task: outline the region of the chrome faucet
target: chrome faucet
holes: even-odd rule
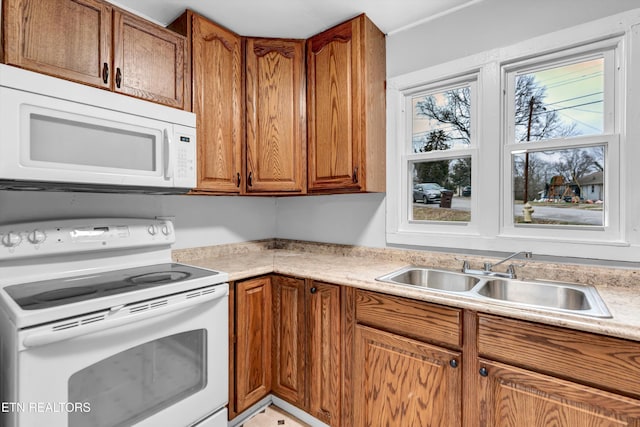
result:
[[[475,270],[469,268],[469,263],[467,260],[463,260],[462,272],[469,274],[476,274],[493,276],[510,278],[512,279],[516,278],[515,267],[525,265],[523,264],[510,264],[507,269],[506,273],[496,272],[492,271],[492,268],[505,262],[520,255],[524,255],[524,257],[528,259],[532,258],[532,253],[527,251],[521,251],[512,254],[496,263],[484,262],[484,266],[483,270]]]

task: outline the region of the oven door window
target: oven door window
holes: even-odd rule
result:
[[[68,384],[69,402],[89,402],[90,412],[73,412],[69,414],[69,427],[83,427],[88,426],[105,427],[128,426],[144,419],[172,405],[205,388],[207,384],[206,365],[207,333],[204,328],[173,335],[139,345],[102,360],[75,373],[70,378]]]

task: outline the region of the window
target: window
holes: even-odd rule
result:
[[[464,150],[471,148],[475,137],[471,126],[475,81],[472,76],[470,81],[464,81],[446,88],[429,89],[410,97],[412,115],[411,132],[411,147],[413,155],[409,159],[412,185],[408,190],[411,194],[409,199],[411,203],[410,216],[413,221],[471,222],[470,196],[462,194],[462,189],[471,186],[472,157]],[[460,151],[464,151],[464,155],[453,155]]]
[[[477,88],[477,76],[474,72],[469,74],[413,89],[402,98],[405,110],[412,112],[406,115],[406,126],[402,133],[406,142],[402,153],[404,176],[402,180],[402,215],[404,224],[412,228],[429,229],[440,228],[443,232],[450,227],[467,229],[473,226],[473,197],[471,192],[477,141],[474,129],[475,123]]]
[[[618,206],[614,206],[606,188],[619,191],[619,182],[610,172],[612,165],[619,165],[615,104],[616,71],[614,66],[618,41],[610,41],[562,51],[503,66],[505,78],[505,102],[507,134],[505,144],[505,186],[510,197],[503,230],[505,234],[526,236],[575,238],[585,231],[600,231],[589,238],[604,241],[618,238]],[[600,191],[589,191],[589,182],[598,183]]]
[[[640,262],[640,225],[637,221],[640,197],[633,182],[640,182],[640,170],[635,159],[640,158],[640,129],[635,122],[640,115],[640,36],[638,16],[630,13],[618,18],[612,17],[520,43],[389,79],[387,95],[388,114],[387,219],[387,243],[451,249],[458,251],[531,251],[539,254]]]

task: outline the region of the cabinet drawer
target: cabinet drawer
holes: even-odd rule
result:
[[[461,348],[461,326],[462,310],[436,305],[414,300],[361,290],[357,290],[356,299],[356,318],[357,322],[426,342],[432,342]]]
[[[640,396],[640,343],[621,339],[556,327],[480,314],[478,321],[478,347],[480,355],[491,359],[577,381],[597,387],[624,393],[636,397]]]

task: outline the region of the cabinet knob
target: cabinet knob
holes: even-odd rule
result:
[[[116,70],[116,84],[117,88],[121,88],[122,76],[121,69],[118,67]]]
[[[352,178],[352,182],[355,184],[359,183],[358,182],[358,167],[355,167],[353,173]]]
[[[104,62],[103,66],[102,75],[103,81],[106,85],[108,83],[109,75],[109,67],[107,62]]]
[[[457,368],[458,366],[459,365],[457,360],[455,359],[451,359],[449,363],[452,368]]]
[[[252,171],[250,171],[247,179],[247,184],[250,188],[252,185]]]
[[[310,289],[310,293],[313,294],[315,294],[317,292],[317,288],[315,287],[311,287]]]
[[[480,367],[479,373],[481,376],[486,377],[488,376],[488,369],[487,371],[486,367],[482,367],[481,369]]]
[[[241,182],[241,175],[239,171],[237,174],[237,181],[236,185],[239,189]]]

